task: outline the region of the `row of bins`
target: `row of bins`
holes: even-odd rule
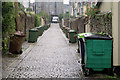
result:
[[[80,53],[81,57],[81,62],[84,75],[87,76],[93,71],[102,71],[106,69],[110,75],[111,73],[112,75],[112,61],[113,63],[112,58],[112,37],[107,35],[98,34],[88,33],[81,33],[83,34],[78,34],[78,52]]]
[[[68,35],[69,43],[75,43],[76,42],[76,38],[75,35],[77,34],[75,30],[69,30]]]
[[[29,32],[29,37],[28,42],[33,42],[31,43],[36,42],[37,42],[38,34],[39,30],[35,28],[34,29],[30,29]]]
[[[77,34],[75,30],[73,30],[68,27],[62,26],[61,28],[65,34],[65,36],[69,39],[69,43],[75,43],[76,41],[75,35]]]
[[[10,37],[10,45],[9,52],[13,53],[14,54],[21,54],[22,52],[22,44],[25,36],[24,33],[23,33],[19,31],[17,31],[14,35]],[[50,26],[50,24],[48,24],[46,25],[37,27],[29,30],[29,35],[28,42],[33,42],[31,43],[36,42],[37,42],[37,40],[38,36],[42,36],[42,35],[45,29],[46,31]]]
[[[46,25],[37,27],[29,30],[29,35],[28,42],[33,43],[33,42],[37,42],[38,35],[39,36],[43,36],[42,35],[45,29],[46,31],[50,26],[50,24],[48,24]]]

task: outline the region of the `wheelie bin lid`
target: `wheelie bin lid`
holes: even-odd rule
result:
[[[84,38],[84,35],[87,34],[92,34],[90,33],[79,33],[78,36],[78,38]]]
[[[15,36],[24,37],[25,37],[24,33],[19,31],[18,31],[14,33]]]
[[[69,30],[70,33],[76,33],[76,31],[74,30]]]
[[[90,33],[88,34],[84,34],[84,38],[87,39],[97,39],[108,40],[112,40],[112,37],[109,35],[103,34],[105,35],[101,34],[98,34]]]
[[[33,29],[28,30],[31,32],[35,32],[39,30],[35,28]]]
[[[42,27],[40,26],[39,26],[35,28],[37,28],[38,29]]]

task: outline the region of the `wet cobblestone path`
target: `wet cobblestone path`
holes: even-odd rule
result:
[[[79,62],[78,64],[78,59],[76,51],[76,44],[71,44],[65,37],[65,36],[61,30],[59,26],[59,24],[51,24],[51,27],[46,31],[45,32],[38,40],[28,52],[24,52],[22,53],[27,55],[26,56],[18,58],[16,62],[18,64],[13,64],[9,69],[3,72],[4,76],[6,73],[10,73],[3,77],[4,78],[38,78],[81,78],[81,70]]]

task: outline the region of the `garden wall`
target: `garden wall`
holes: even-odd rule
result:
[[[85,17],[81,17],[79,18],[78,19],[78,32],[80,33],[84,33],[85,31]]]
[[[20,14],[19,19],[20,17],[19,22],[19,30],[25,34],[26,34],[26,41],[28,38],[29,34],[29,30],[35,27],[35,17],[32,13],[31,15],[25,13],[21,13],[23,14]]]
[[[85,17],[81,18],[83,17],[78,17],[80,18],[77,18],[72,21],[71,22],[71,29],[73,29],[77,31],[77,33],[84,33],[85,31],[84,18]]]
[[[90,18],[90,24],[89,22],[90,28],[90,32],[97,33],[98,33],[102,32],[112,36],[112,20],[111,13],[108,13],[104,14],[98,15],[95,17]]]
[[[69,27],[69,19],[64,19],[64,25],[67,27]]]

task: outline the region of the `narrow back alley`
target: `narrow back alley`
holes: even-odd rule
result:
[[[29,52],[26,51],[22,53],[23,55],[26,54],[23,58],[22,56],[15,62],[19,65],[14,64],[12,65],[11,66],[8,70],[3,72],[4,79],[5,78],[80,78],[82,73],[80,68],[81,68],[79,63],[78,62],[78,58],[76,51],[76,44],[73,44],[69,43],[69,42],[61,30],[59,26],[60,25],[56,23],[52,23],[50,28],[46,31],[44,32],[43,36],[39,37],[38,41],[33,45],[35,46],[31,48]],[[9,75],[8,73],[7,71],[9,71]],[[29,51],[29,48],[28,49]],[[8,75],[5,75],[6,74]]]

